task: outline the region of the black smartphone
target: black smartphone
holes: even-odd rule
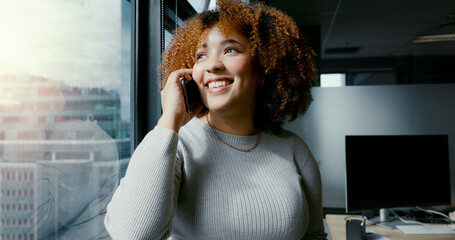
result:
[[[181,83],[185,105],[186,111],[190,114],[194,108],[200,103],[202,102],[197,84],[194,80],[188,80],[188,82],[185,78],[181,78]]]

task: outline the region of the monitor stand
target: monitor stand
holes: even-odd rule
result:
[[[371,219],[368,219],[368,222],[371,224],[390,229],[395,229],[397,225],[415,225],[415,223],[409,223],[403,222],[400,218],[393,216],[389,216],[389,210],[387,209],[380,209],[380,215],[379,217],[375,217]],[[414,219],[408,218],[401,218],[407,221],[415,221]]]

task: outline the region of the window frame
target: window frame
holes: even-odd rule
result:
[[[131,116],[131,149],[134,150],[149,131],[155,127],[162,113],[159,84],[160,76],[157,69],[161,61],[161,55],[164,48],[164,31],[169,30],[171,33],[175,28],[175,16],[170,16],[163,8],[175,9],[175,0],[164,0],[160,1],[152,0],[131,0],[131,6],[132,26],[131,37]],[[178,16],[183,21],[191,17],[197,13],[187,0],[177,0]],[[164,27],[161,26],[162,20],[162,16],[164,16]]]

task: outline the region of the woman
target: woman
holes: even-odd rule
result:
[[[313,53],[299,35],[295,23],[280,11],[258,4],[247,6],[237,1],[219,0],[219,12],[203,12],[182,25],[176,33],[161,68],[166,80],[161,93],[163,113],[157,125],[144,139],[134,153],[127,171],[109,205],[105,219],[106,228],[114,239],[164,239],[171,235],[173,239],[325,239],[321,201],[321,185],[318,167],[306,144],[294,134],[281,129],[283,118],[293,119],[305,111],[311,101],[310,80],[315,71],[312,57]],[[180,83],[181,78],[196,82],[203,101],[189,115],[185,110]]]

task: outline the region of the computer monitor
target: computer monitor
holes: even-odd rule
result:
[[[383,208],[421,207],[451,205],[451,197],[449,163],[448,135],[392,135],[360,136],[346,136],[346,212],[359,212],[365,210],[375,210]]]

